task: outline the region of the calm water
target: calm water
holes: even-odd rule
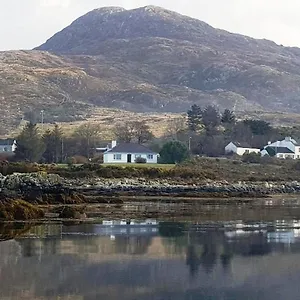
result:
[[[85,299],[137,299],[141,300],[224,299],[266,299],[270,300],[285,299],[300,299],[300,222],[278,220],[258,223],[236,221],[232,222],[199,223],[191,222],[172,223],[160,222],[156,225],[124,226],[103,226],[99,224],[66,225],[58,224],[34,226],[25,230],[23,235],[15,239],[0,242],[0,299]]]

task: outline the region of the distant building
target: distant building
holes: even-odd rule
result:
[[[0,139],[0,153],[5,153],[10,154],[14,153],[17,147],[16,140],[12,139]]]
[[[125,163],[123,164],[131,163],[135,163],[136,159],[140,157],[145,159],[147,164],[156,164],[158,157],[158,153],[156,153],[142,145],[133,143],[123,143],[117,144],[116,141],[113,141],[110,149],[104,152],[103,159],[104,163]]]
[[[295,159],[295,154],[293,151],[286,147],[274,147],[268,146],[261,151],[261,155],[263,156],[267,156],[280,158],[287,159],[285,158]]]
[[[230,142],[225,148],[225,152],[226,154],[233,153],[241,156],[248,153],[260,153],[260,149],[251,147],[248,143],[238,142]]]
[[[300,159],[300,144],[295,140],[290,137],[286,137],[285,139],[274,142],[273,143],[269,142],[261,151],[261,155],[264,156],[268,156],[286,159],[286,158],[295,159]]]

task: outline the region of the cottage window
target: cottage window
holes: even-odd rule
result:
[[[147,157],[148,159],[153,160],[153,154],[148,154]]]
[[[114,154],[114,160],[121,160],[122,159],[122,155],[120,154]]]

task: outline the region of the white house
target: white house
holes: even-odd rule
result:
[[[225,148],[225,154],[234,153],[238,155],[241,155],[249,153],[260,153],[260,149],[256,148],[252,148],[249,144],[245,143],[235,142],[230,142]]]
[[[261,156],[268,156],[280,158],[287,159],[285,158],[296,159],[296,156],[294,152],[290,149],[286,147],[274,147],[268,146],[261,151]]]
[[[10,154],[14,153],[17,147],[16,140],[12,139],[0,139],[0,153],[5,153]]]
[[[261,152],[262,157],[263,156],[267,156],[266,155],[279,158],[283,158],[300,159],[300,144],[298,144],[295,140],[290,137],[287,137],[283,140],[278,141],[271,143],[270,141],[269,144],[265,146]]]
[[[103,157],[103,162],[106,163],[135,163],[136,159],[139,157],[144,158],[146,159],[146,163],[151,164],[156,164],[157,162],[158,157],[158,153],[156,153],[142,145],[133,143],[123,143],[117,144],[114,140],[112,143],[112,148],[104,152]]]

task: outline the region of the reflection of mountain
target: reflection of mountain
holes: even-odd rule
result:
[[[280,299],[273,289],[274,285],[287,293],[287,299],[298,299],[298,284],[296,280],[300,275],[300,242],[297,238],[287,247],[283,244],[269,238],[267,229],[249,231],[246,235],[240,234],[242,229],[237,229],[239,234],[228,237],[228,230],[217,226],[197,226],[197,230],[182,231],[180,235],[169,223],[170,230],[175,234],[168,235],[164,229],[164,236],[157,235],[117,235],[113,237],[86,233],[95,233],[93,223],[79,226],[45,228],[41,227],[34,228],[26,237],[17,240],[0,243],[0,299],[21,299],[21,291],[26,291],[29,299],[56,299],[60,296],[75,299],[74,293],[84,299],[139,299],[143,300],[170,299],[223,299],[241,299],[243,292],[249,299],[274,300]],[[77,234],[65,235],[60,233],[67,231],[77,231]],[[39,233],[42,238],[32,238]],[[182,227],[175,223],[175,228]]]

